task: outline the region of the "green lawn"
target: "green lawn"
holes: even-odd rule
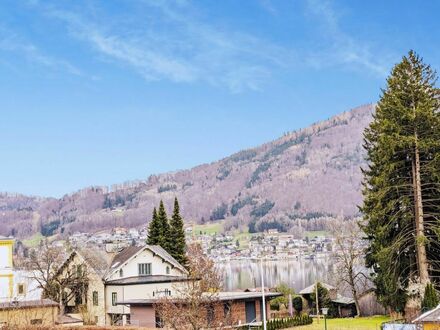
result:
[[[219,233],[223,231],[223,221],[216,221],[216,222],[200,225],[195,225],[194,228],[194,232],[196,236],[200,235],[200,233],[210,235],[217,233]]]
[[[259,235],[247,232],[241,232],[241,233],[237,230],[234,234],[234,243],[237,239],[238,240],[240,244],[240,248],[243,249],[248,248],[250,239],[255,235]]]
[[[305,236],[311,238],[317,237],[328,236],[329,234],[328,232],[324,231],[306,231]]]
[[[23,244],[28,247],[37,247],[42,239],[43,239],[43,235],[39,232],[35,234],[34,235],[27,239],[23,240]]]
[[[386,316],[376,316],[372,317],[349,318],[329,319],[327,321],[327,330],[350,330],[354,329],[359,330],[380,330],[380,325],[384,322],[390,321],[390,318]],[[324,320],[320,318],[320,323],[318,324],[316,318],[313,324],[306,326],[297,327],[291,328],[297,330],[324,330]]]

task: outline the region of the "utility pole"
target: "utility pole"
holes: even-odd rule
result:
[[[318,325],[320,320],[319,313],[319,303],[318,286],[318,281],[316,281],[315,286],[315,298],[316,304],[317,320]]]
[[[261,257],[260,262],[260,266],[261,280],[262,298],[262,308],[263,314],[262,316],[263,330],[267,330],[266,319],[266,311],[265,296],[264,281],[263,264],[263,260]]]

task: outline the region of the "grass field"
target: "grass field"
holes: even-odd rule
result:
[[[352,330],[354,329],[359,330],[379,330],[382,323],[391,320],[385,316],[375,316],[373,317],[347,318],[327,319],[327,330]],[[321,319],[318,325],[316,318],[313,324],[306,326],[295,327],[291,329],[300,330],[324,330],[324,321],[325,320]]]
[[[34,235],[27,239],[23,240],[23,244],[28,247],[37,247],[40,242],[43,238],[42,234],[38,232],[39,233],[34,234]]]
[[[195,235],[205,234],[210,235],[222,232],[223,228],[223,221],[217,221],[212,223],[200,225],[195,225],[194,227],[194,231]]]
[[[328,232],[324,231],[306,231],[305,236],[311,238],[317,237],[328,236],[329,234]]]

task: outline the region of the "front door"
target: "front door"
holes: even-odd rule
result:
[[[246,322],[247,323],[251,323],[256,321],[256,306],[255,301],[246,301],[245,304]]]

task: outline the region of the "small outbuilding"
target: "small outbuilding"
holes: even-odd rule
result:
[[[251,292],[235,291],[237,292],[219,292],[216,294],[212,305],[206,306],[206,310],[200,310],[200,317],[219,319],[224,319],[228,324],[227,318],[234,326],[256,324],[261,323],[263,311],[262,298],[262,293],[257,291]],[[161,321],[156,310],[157,299],[137,299],[135,300],[129,300],[118,302],[119,305],[126,305],[130,307],[130,316],[131,324],[151,328],[161,327]],[[266,304],[266,313],[268,320],[270,317],[270,306],[269,301],[274,298],[282,295],[282,293],[274,292],[265,292]]]
[[[42,299],[38,300],[27,300],[23,301],[15,300],[0,303],[0,329],[2,326],[15,327],[40,326],[46,327],[53,326],[57,318],[58,310],[58,304],[52,300],[48,299]]]
[[[418,317],[411,322],[416,325],[416,329],[419,330],[440,330],[440,305],[435,308],[422,314]]]
[[[333,316],[346,317],[351,317],[355,315],[356,311],[354,299],[340,295],[337,291],[337,288],[329,284],[320,281],[320,285],[328,291],[328,295],[330,299],[334,312]],[[299,293],[306,301],[309,309],[311,309],[313,304],[316,284],[312,284],[299,292]]]

